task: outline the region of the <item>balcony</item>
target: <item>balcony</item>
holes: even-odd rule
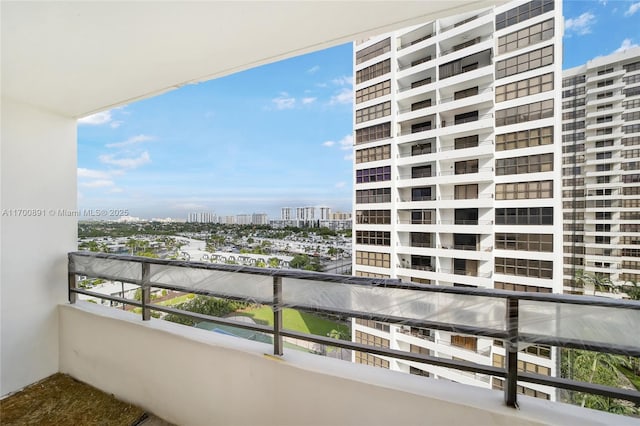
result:
[[[269,423],[306,413],[315,402],[303,399],[300,383],[313,383],[313,395],[323,395],[323,401],[350,400],[348,392],[370,393],[393,382],[395,390],[387,390],[393,400],[405,401],[426,400],[403,415],[418,415],[437,390],[453,389],[460,385],[442,382],[416,381],[412,377],[285,349],[284,338],[291,338],[404,360],[504,378],[507,384],[505,397],[508,404],[516,403],[515,384],[528,382],[593,392],[640,402],[639,393],[517,371],[518,343],[525,343],[585,347],[604,352],[638,356],[640,352],[640,336],[625,332],[623,325],[640,321],[640,303],[583,297],[418,285],[389,280],[379,280],[295,271],[163,260],[85,252],[69,254],[69,295],[73,304],[81,294],[141,308],[141,318],[129,312],[83,303],[61,306],[61,369],[79,379],[152,410],[162,418],[179,423],[200,423],[204,414],[223,422],[255,419],[274,403],[287,403],[289,410],[270,412]],[[290,308],[459,333],[506,340],[510,369],[371,346],[293,331],[282,328],[282,308]],[[152,288],[188,292],[272,306],[274,316],[274,327],[208,316],[151,303]],[[152,318],[151,312],[184,315],[196,321],[249,330],[272,336],[272,345],[173,324]],[[75,286],[77,275],[131,283],[141,287],[141,301],[96,293]],[[219,383],[233,383],[245,390],[241,398],[224,386],[210,388],[208,377]],[[339,415],[332,409],[321,415],[324,421],[337,420],[349,404],[337,404]],[[500,405],[498,392],[486,391],[483,401],[495,400],[491,405]],[[274,385],[273,376],[278,377],[274,398],[263,398]],[[143,392],[150,382],[154,384],[154,392]],[[167,376],[157,377],[160,364]],[[462,393],[479,391],[459,386]],[[246,410],[247,398],[252,401],[251,410]],[[429,270],[428,266],[415,265],[416,269]],[[123,348],[111,357],[113,347]],[[524,396],[522,406],[533,402]],[[177,387],[183,390],[179,395],[172,391]],[[218,404],[209,404],[213,394]],[[576,408],[563,406],[562,411]]]

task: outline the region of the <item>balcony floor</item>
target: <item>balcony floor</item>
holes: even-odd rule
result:
[[[141,408],[119,400],[114,397],[64,374],[57,373],[4,399],[0,403],[0,417],[3,425],[22,425],[29,424],[48,425],[77,424],[90,425],[94,424],[107,425],[122,425],[169,426],[170,424],[154,416],[147,413]]]

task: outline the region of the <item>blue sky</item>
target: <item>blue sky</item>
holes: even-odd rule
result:
[[[352,45],[341,46],[268,65],[204,83],[184,87],[166,94],[100,113],[80,120],[78,130],[78,204],[81,209],[127,209],[132,216],[185,218],[189,211],[211,211],[223,215],[263,212],[276,219],[282,206],[326,205],[336,210],[350,210],[352,195]],[[640,1],[602,1],[565,1],[564,69],[577,66],[595,57],[640,44]]]

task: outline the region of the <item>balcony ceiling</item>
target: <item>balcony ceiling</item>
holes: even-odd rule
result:
[[[252,67],[435,18],[504,3],[504,0],[472,0],[466,1],[431,0],[410,2],[390,1],[385,2],[367,1],[341,2],[317,1],[281,2],[181,2],[21,2],[1,1],[1,79],[3,96],[66,116],[78,117],[154,95],[187,84],[200,82]]]

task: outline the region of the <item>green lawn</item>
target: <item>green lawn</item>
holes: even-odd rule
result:
[[[185,302],[195,297],[195,295],[191,294],[186,294],[184,295],[158,302],[151,300],[151,304],[156,304],[162,306],[173,306],[183,302]],[[133,313],[142,313],[142,308],[137,307],[133,309]]]
[[[635,375],[631,370],[625,367],[621,366],[618,366],[619,370],[625,375],[637,390],[640,390],[640,376]]]
[[[342,332],[344,336],[349,336],[349,332],[348,327],[315,315],[298,311],[293,309],[285,308],[283,311],[283,327],[292,330],[317,335],[326,336],[334,329]],[[235,314],[248,316],[253,318],[257,322],[268,325],[273,325],[273,315],[271,307],[267,306],[257,308],[247,309],[235,312]]]

